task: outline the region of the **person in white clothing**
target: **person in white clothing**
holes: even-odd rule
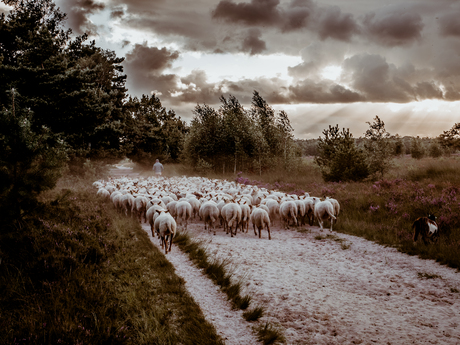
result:
[[[153,170],[157,176],[161,176],[164,169],[163,165],[159,162],[159,159],[156,159],[156,161],[154,165],[153,166]]]

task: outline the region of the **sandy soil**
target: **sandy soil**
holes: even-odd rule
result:
[[[430,260],[424,260],[398,252],[392,248],[386,248],[358,237],[334,233],[341,241],[330,239],[315,240],[316,235],[326,236],[330,230],[321,231],[316,227],[305,227],[305,231],[283,230],[278,226],[272,227],[272,240],[268,240],[267,232],[262,232],[262,240],[255,236],[253,230],[232,238],[219,229],[215,236],[204,231],[204,226],[198,222],[189,227],[188,232],[205,241],[208,251],[219,258],[231,258],[236,279],[244,279],[247,291],[253,296],[253,303],[267,307],[267,319],[284,327],[287,344],[460,344],[460,273]],[[200,301],[195,297],[205,314],[212,313],[210,317],[220,334],[226,334],[229,344],[245,344],[231,338],[234,326],[218,315],[227,311],[217,311],[217,315],[208,309],[212,307],[221,308],[214,298],[216,288],[213,284],[203,286],[202,277],[197,286],[190,285],[189,291],[197,290],[199,296],[208,296],[210,300]],[[167,256],[177,268],[179,275],[183,275],[182,259],[175,259],[181,251],[173,245],[173,252]],[[437,275],[437,278],[421,278],[423,274]],[[185,277],[189,284],[197,277]],[[225,328],[231,328],[231,333],[225,333]]]

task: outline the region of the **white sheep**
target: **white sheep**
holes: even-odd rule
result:
[[[123,208],[124,211],[126,216],[128,216],[132,217],[132,210],[134,201],[134,197],[130,194],[128,193],[122,196],[121,200]]]
[[[97,196],[99,196],[106,200],[110,199],[110,194],[111,196],[110,192],[105,189],[106,188],[101,187],[101,189],[100,187],[97,193]]]
[[[134,200],[132,208],[132,212],[138,219],[140,223],[142,223],[142,219],[143,217],[145,221],[147,221],[146,214],[146,208],[148,201],[147,197],[141,196],[136,196]]]
[[[294,200],[294,201],[297,206],[297,215],[300,220],[300,225],[303,225],[304,223],[304,219],[306,211],[306,207],[304,201],[302,200]]]
[[[176,205],[176,216],[178,221],[181,226],[183,225],[183,222],[185,222],[185,230],[187,230],[188,221],[192,214],[192,207],[191,205],[188,201],[184,200],[182,201],[178,201]]]
[[[295,202],[293,201],[285,201],[280,205],[279,212],[281,220],[285,228],[289,228],[289,225],[291,221],[296,225],[297,225],[297,206]]]
[[[169,212],[176,220],[177,222],[176,215],[177,217],[176,206],[178,202],[179,201],[170,201],[166,206],[166,208]]]
[[[242,232],[244,232],[245,227],[246,229],[246,234],[248,231],[249,223],[249,219],[251,212],[250,206],[249,206],[247,202],[244,202],[239,204],[240,207],[242,212],[241,227]]]
[[[238,226],[241,222],[242,216],[242,212],[241,208],[238,204],[234,203],[226,203],[222,208],[221,212],[224,223],[224,230],[226,230],[227,235],[230,229],[231,238],[235,234],[235,237],[237,232]],[[232,228],[232,227],[235,226],[235,232],[234,234]]]
[[[340,212],[340,206],[339,202],[335,199],[327,197],[326,196],[326,200],[327,200],[332,203],[332,204],[334,208],[334,214],[336,218],[337,218]]]
[[[275,221],[279,216],[279,210],[280,206],[277,200],[273,199],[266,199],[265,205],[268,209],[269,216],[272,222],[274,223]]]
[[[212,202],[213,201],[208,201],[204,203],[203,203],[200,208],[199,213],[200,218],[204,221],[205,225],[205,230],[207,230],[211,227],[212,227],[214,231],[214,235],[216,234],[215,227],[215,223],[219,217],[219,210],[217,207],[216,203]],[[208,224],[208,229],[207,227]]]
[[[327,200],[323,201],[321,201],[316,204],[315,205],[314,214],[316,219],[317,219],[321,229],[322,232],[323,228],[323,224],[324,220],[330,220],[330,230],[332,233],[333,220],[337,219],[334,215],[334,208],[331,202]]]
[[[155,220],[154,225],[154,231],[159,235],[160,239],[161,248],[165,247],[165,254],[169,253],[168,252],[168,239],[169,241],[169,251],[171,251],[172,244],[173,238],[176,232],[176,223],[174,219],[167,210],[164,209],[155,211],[159,214],[158,215]],[[154,237],[154,233],[152,231],[152,237]]]
[[[257,226],[259,238],[261,238],[261,232],[264,227],[266,228],[268,232],[269,240],[271,240],[270,225],[270,219],[267,211],[259,207],[253,209],[251,214],[250,217],[250,221],[252,222],[254,230],[255,235],[257,235],[256,228]]]

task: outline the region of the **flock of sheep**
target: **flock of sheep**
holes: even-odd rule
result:
[[[187,229],[189,219],[198,217],[205,225],[205,230],[216,232],[216,225],[219,221],[225,232],[236,237],[238,229],[248,232],[249,222],[253,224],[254,233],[260,237],[263,229],[267,230],[269,239],[271,239],[270,227],[277,219],[286,229],[291,225],[313,224],[314,220],[318,221],[322,231],[324,221],[329,220],[331,232],[333,223],[340,211],[340,206],[337,200],[330,198],[321,201],[318,197],[312,197],[307,193],[300,196],[267,189],[244,185],[224,180],[213,180],[201,177],[183,177],[166,178],[162,177],[137,178],[127,177],[111,178],[107,181],[100,180],[93,183],[98,189],[97,195],[112,201],[117,210],[127,216],[136,217],[141,223],[144,221],[150,224],[153,238],[156,234],[160,239],[161,247],[165,249],[166,254],[171,250],[172,240],[176,232],[177,224]]]

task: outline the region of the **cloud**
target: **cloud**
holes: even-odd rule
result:
[[[133,50],[126,54],[126,59],[123,64],[125,72],[129,75],[127,82],[128,88],[131,94],[147,94],[153,90],[158,90],[164,94],[168,94],[169,90],[174,90],[178,81],[178,77],[173,74],[163,74],[166,69],[172,67],[173,61],[177,60],[179,56],[178,51],[170,51],[165,48],[149,47],[145,44],[135,44]]]
[[[242,48],[241,50],[244,52],[249,52],[250,55],[254,55],[259,54],[265,50],[266,50],[266,43],[262,40],[260,39],[261,35],[261,33],[259,29],[250,29],[247,35],[243,41]]]
[[[384,8],[378,11],[366,13],[362,21],[364,30],[367,33],[369,40],[386,46],[399,46],[411,44],[422,38],[421,34],[424,24],[421,15],[412,8],[391,6],[390,8]]]
[[[267,25],[271,26],[272,24],[280,21],[280,13],[277,7],[279,4],[279,0],[252,0],[248,3],[237,3],[227,0],[221,0],[212,12],[213,19],[221,19],[227,22],[234,23],[240,23],[249,26],[260,26]]]
[[[445,14],[440,17],[439,18],[439,27],[441,35],[445,36],[449,36],[460,37],[460,11],[456,11],[454,12]]]
[[[62,1],[62,9],[67,15],[68,20],[68,24],[77,34],[81,34],[86,32],[94,35],[97,31],[97,26],[90,21],[88,17],[93,14],[105,9],[105,5],[99,2],[91,0],[70,0],[68,1]]]
[[[337,40],[346,41],[350,41],[353,35],[359,33],[359,26],[355,21],[352,14],[346,13],[342,13],[339,7],[335,6],[332,6],[325,9],[319,10],[319,21],[317,30],[319,37],[323,40],[328,38],[332,38]]]
[[[316,82],[309,79],[306,79],[289,87],[291,101],[297,103],[347,103],[360,102],[366,99],[360,94],[343,86],[330,81],[326,81]]]

